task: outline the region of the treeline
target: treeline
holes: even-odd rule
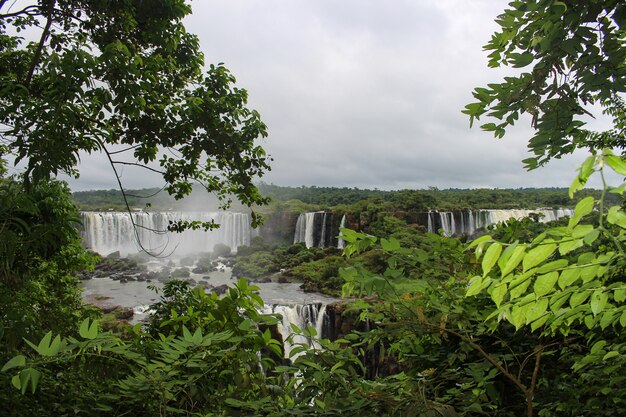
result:
[[[400,210],[413,211],[429,210],[490,209],[506,209],[547,207],[552,208],[573,207],[577,201],[588,196],[599,198],[601,190],[587,189],[581,190],[572,201],[569,197],[567,188],[472,189],[443,189],[431,188],[419,190],[400,190],[390,191],[340,187],[290,187],[261,183],[258,188],[262,195],[269,197],[274,205],[286,205],[295,211],[305,211],[320,208],[360,205],[364,202],[385,203]],[[176,200],[165,192],[157,188],[126,191],[126,197],[129,207],[136,209],[207,211],[217,209],[217,200],[201,193],[194,194],[183,202]],[[73,199],[82,210],[126,210],[126,205],[120,190],[93,190],[73,193]],[[609,203],[618,204],[618,195],[608,194]],[[233,208],[243,211],[244,207],[238,206]]]

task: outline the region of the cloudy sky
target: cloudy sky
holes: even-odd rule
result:
[[[207,63],[224,62],[237,77],[238,85],[249,90],[250,106],[258,110],[269,129],[269,137],[261,143],[273,157],[272,171],[263,178],[265,182],[291,186],[310,185],[390,189],[435,187],[446,188],[568,186],[584,155],[553,162],[549,166],[530,173],[523,170],[521,160],[528,157],[526,143],[531,134],[526,120],[499,141],[477,127],[471,128],[461,109],[472,100],[471,91],[475,87],[500,80],[506,71],[487,68],[486,53],[481,49],[497,26],[492,20],[506,7],[507,0],[232,0],[206,1],[193,1],[194,13],[187,21],[188,30],[199,35]],[[115,187],[114,177],[102,159],[90,157],[83,160],[80,181],[71,181],[75,190]],[[124,180],[129,187],[155,186],[155,180],[128,174]]]

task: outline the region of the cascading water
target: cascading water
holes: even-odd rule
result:
[[[104,255],[118,250],[123,255],[140,251],[139,241],[142,247],[152,252],[168,254],[175,249],[177,254],[208,251],[212,251],[215,244],[220,243],[227,245],[234,251],[240,246],[249,244],[256,231],[250,227],[250,216],[246,213],[222,212],[205,213],[183,212],[132,212],[81,212],[81,219],[83,224],[82,233],[87,247]],[[170,223],[179,220],[199,220],[205,222],[213,220],[220,225],[218,229],[206,232],[202,230],[189,230],[182,233],[168,233],[167,228]]]
[[[329,212],[320,211],[316,212],[301,213],[297,219],[293,242],[296,243],[304,242],[307,248],[316,247],[326,247],[333,246],[333,241],[336,234],[333,230],[333,214]]]
[[[566,216],[570,216],[574,213],[572,209],[560,208],[562,209],[539,209],[533,210],[525,209],[497,210],[470,210],[451,212],[445,212],[431,211],[428,213],[427,226],[429,232],[435,232],[441,228],[445,236],[466,234],[471,236],[476,230],[514,218],[518,220],[527,217],[532,213],[536,213],[544,216],[539,220],[545,222],[553,221]]]
[[[344,234],[340,231],[339,233],[339,237],[338,241],[337,248],[343,250],[345,247],[345,241],[340,237]],[[342,229],[346,227],[346,215],[343,215],[343,216],[340,223],[340,229]]]
[[[291,353],[294,347],[299,344],[304,344],[314,348],[320,347],[316,340],[324,336],[324,325],[326,313],[326,304],[320,303],[315,304],[295,305],[290,306],[286,305],[278,305],[268,306],[260,311],[265,314],[272,313],[281,315],[282,321],[278,323],[277,328],[283,339],[284,345],[284,357],[292,359],[300,355],[295,353],[292,358]],[[291,342],[287,339],[293,334],[292,323],[302,330],[310,326],[316,330],[318,336],[310,339],[300,334],[294,335]]]

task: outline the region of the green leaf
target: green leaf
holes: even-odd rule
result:
[[[472,241],[467,248],[468,249],[470,249],[479,245],[487,242],[493,240],[493,238],[492,237],[488,235],[484,235]]]
[[[621,158],[617,156],[613,155],[605,155],[604,160],[614,171],[623,176],[626,176],[626,162]]]
[[[523,260],[523,270],[526,271],[535,266],[546,260],[555,250],[557,246],[556,243],[544,243],[530,250],[526,255]]]
[[[539,318],[544,315],[547,310],[549,301],[546,297],[535,302],[529,304],[526,314],[526,323],[531,323]]]
[[[607,293],[601,290],[597,290],[591,295],[590,305],[592,313],[596,315],[603,311],[608,301],[608,297]]]
[[[490,285],[492,281],[491,279],[478,276],[476,276],[470,281],[470,285],[466,293],[466,298],[480,293],[482,290]]]
[[[538,276],[534,284],[534,291],[536,296],[540,297],[550,292],[553,288],[557,281],[559,276],[558,272],[554,271],[549,273]]]
[[[4,372],[10,369],[17,367],[21,367],[25,365],[26,361],[24,356],[22,355],[17,355],[11,359],[4,365],[0,371],[0,372]]]
[[[612,350],[614,351],[608,351],[610,352],[606,353],[602,359],[603,360],[605,361],[614,357],[620,356],[620,352],[618,351]]]
[[[613,206],[609,208],[607,216],[607,220],[609,223],[617,225],[622,228],[626,228],[626,213],[618,206]]]
[[[505,296],[507,291],[507,284],[505,283],[501,283],[497,285],[496,285],[491,294],[491,297],[494,302],[499,309],[501,303]]]
[[[200,327],[198,327],[195,331],[192,337],[192,340],[193,344],[198,345],[202,344],[203,338],[202,332]]]
[[[624,311],[620,317],[619,322],[622,327],[626,327],[626,311]]]
[[[486,276],[491,270],[497,261],[502,251],[502,245],[498,242],[491,244],[485,253],[484,257],[482,262],[483,276]]]
[[[559,259],[545,264],[538,268],[537,269],[536,273],[539,274],[543,274],[549,272],[560,270],[566,268],[568,265],[568,260],[564,259]]]
[[[565,255],[570,252],[583,246],[583,239],[574,239],[570,240],[564,240],[560,242],[559,241],[558,249],[559,247],[559,252],[561,255]]]
[[[80,336],[86,339],[92,340],[96,338],[98,334],[98,321],[94,320],[90,326],[90,318],[86,318],[81,324],[79,331]]]
[[[572,284],[579,279],[581,272],[579,268],[572,268],[570,269],[566,269],[561,272],[559,277],[558,284],[561,289],[564,289]]]
[[[613,297],[615,302],[622,302],[626,300],[626,289],[622,288],[619,288],[614,290],[614,295]]]
[[[594,197],[588,196],[579,201],[574,210],[574,215],[570,219],[568,225],[569,229],[573,229],[583,217],[591,213],[593,210],[595,202]]]
[[[526,246],[524,245],[520,245],[515,247],[503,268],[501,268],[502,272],[502,277],[506,276],[514,270],[519,264],[525,256],[525,252]]]
[[[614,319],[614,313],[610,311],[606,311],[601,317],[600,322],[600,326],[602,330],[606,329],[607,327],[611,325]]]
[[[400,242],[396,239],[392,237],[388,240],[384,238],[381,238],[380,242],[382,247],[384,251],[388,252],[392,252],[396,251],[401,248]]]
[[[577,292],[572,294],[570,298],[570,305],[573,309],[574,308],[582,304],[589,296],[590,295],[588,291],[580,291],[582,292]]]
[[[528,65],[534,60],[534,55],[529,52],[525,52],[520,54],[514,53],[510,54],[512,59],[512,66],[515,68],[519,68],[524,67]]]

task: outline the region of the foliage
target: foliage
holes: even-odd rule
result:
[[[529,148],[535,156],[524,160],[528,168],[536,168],[550,160],[572,152],[577,148],[586,148],[595,151],[608,147],[624,149],[624,122],[626,118],[623,95],[626,90],[626,4],[617,0],[592,0],[583,2],[546,0],[513,1],[497,20],[502,30],[494,34],[485,48],[489,52],[489,67],[507,65],[516,68],[533,67],[515,77],[509,76],[502,82],[475,89],[474,96],[477,101],[467,106],[464,111],[472,121],[486,114],[496,121],[481,125],[482,129],[493,132],[496,138],[503,137],[507,127],[513,126],[523,112],[529,114],[536,132],[529,142]],[[595,110],[593,104],[599,105],[607,115],[613,119],[613,128],[607,132],[595,133],[585,129],[586,122]]]
[[[3,351],[10,351],[21,345],[23,337],[40,337],[43,330],[65,331],[74,327],[76,322],[84,313],[77,287],[76,272],[93,266],[94,260],[82,247],[77,229],[78,213],[70,198],[70,193],[66,184],[58,181],[41,182],[35,187],[26,189],[21,181],[10,178],[0,179],[0,248],[0,327],[4,330]]]
[[[5,0],[0,2],[0,42],[2,46],[0,70],[0,121],[5,127],[0,134],[6,147],[3,152],[26,164],[25,178],[30,184],[62,172],[78,177],[77,163],[81,152],[104,152],[118,181],[120,167],[129,166],[155,171],[163,177],[166,191],[178,199],[190,194],[194,182],[219,196],[227,208],[233,195],[247,206],[266,202],[251,180],[269,170],[267,154],[255,142],[257,138],[266,136],[266,128],[256,111],[246,108],[247,91],[233,86],[235,79],[223,65],[213,65],[203,74],[204,60],[195,35],[187,33],[181,21],[192,11],[186,1],[172,0],[128,3],[55,0],[20,4],[21,10],[13,11]],[[32,35],[38,36],[38,41],[25,41]],[[192,225],[180,222],[179,228]]]

